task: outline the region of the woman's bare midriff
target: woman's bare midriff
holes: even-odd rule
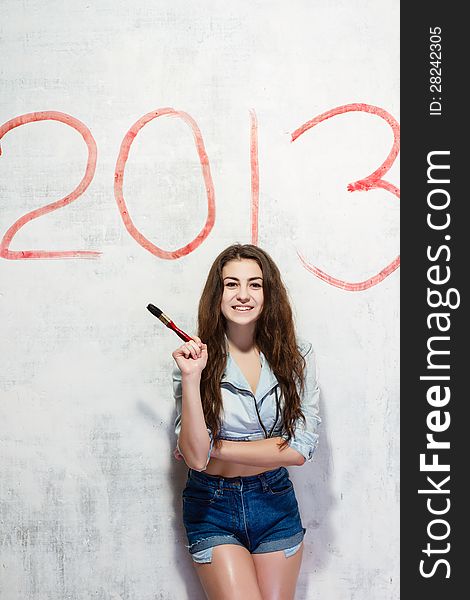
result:
[[[235,463],[228,463],[213,457],[210,460],[205,471],[204,472],[210,475],[215,475],[223,477],[239,477],[256,475],[273,469],[276,467],[266,467],[252,466]]]

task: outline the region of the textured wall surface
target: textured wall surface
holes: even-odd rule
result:
[[[217,252],[234,241],[251,242],[258,228],[258,243],[274,257],[289,289],[300,335],[314,343],[320,369],[323,427],[315,462],[291,470],[308,536],[296,598],[303,600],[390,600],[398,598],[399,501],[398,294],[398,190],[397,140],[398,102],[398,4],[395,0],[311,1],[100,1],[3,0],[1,21],[0,212],[0,318],[1,322],[0,405],[0,600],[196,600],[204,598],[186,550],[180,514],[180,495],[187,471],[172,459],[174,410],[171,387],[172,352],[180,341],[145,309],[148,302],[157,304],[188,332],[194,332],[197,304],[207,270]],[[116,172],[121,145],[131,127],[147,114],[166,107],[185,112],[189,117],[161,115],[127,137]],[[292,134],[316,116],[345,105],[354,105],[309,128],[292,142]],[[376,173],[369,183],[350,193],[347,185]],[[205,240],[193,242],[206,223]],[[204,149],[208,158],[203,171],[199,160]],[[255,225],[256,199],[259,184],[259,210]],[[313,265],[327,274],[317,278]]]

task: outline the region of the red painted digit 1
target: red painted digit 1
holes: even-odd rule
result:
[[[144,248],[159,258],[168,259],[177,259],[190,253],[198,247],[208,236],[215,222],[215,208],[214,191],[209,162],[204,146],[201,133],[194,119],[186,113],[169,108],[162,108],[146,114],[137,121],[127,133],[122,142],[116,165],[114,189],[116,199],[122,219],[130,235]],[[148,123],[154,119],[165,115],[179,117],[190,126],[193,134],[202,169],[208,203],[208,214],[204,227],[196,238],[181,248],[174,251],[167,251],[158,247],[145,237],[135,226],[130,216],[124,199],[123,188],[124,169],[128,158],[131,145],[138,132]]]
[[[292,142],[309,129],[330,118],[348,112],[358,111],[367,112],[378,116],[385,120],[391,127],[394,135],[394,141],[391,151],[381,166],[369,176],[349,184],[347,188],[349,192],[360,191],[368,191],[375,188],[381,188],[393,194],[399,199],[401,193],[397,187],[382,179],[392,166],[399,152],[400,136],[399,124],[389,113],[378,107],[365,104],[349,104],[337,107],[321,114],[303,125],[292,133]],[[355,283],[347,282],[333,277],[311,264],[298,251],[298,256],[306,269],[329,284],[350,291],[361,291],[378,284],[399,267],[400,263],[400,256],[396,258],[377,274],[364,281]]]
[[[251,122],[250,135],[250,155],[251,177],[251,235],[252,239],[251,244],[258,245],[258,227],[259,205],[259,173],[258,150],[258,127],[256,114],[254,110],[250,110],[250,118]]]
[[[0,140],[11,130],[21,125],[28,123],[46,120],[53,120],[61,122],[72,127],[81,134],[88,148],[88,159],[85,173],[80,183],[70,194],[59,200],[38,208],[26,214],[17,220],[7,231],[3,237],[0,246],[0,256],[7,259],[45,259],[68,258],[95,258],[101,255],[101,252],[81,250],[59,251],[32,250],[26,251],[15,251],[9,250],[10,243],[18,230],[31,220],[68,205],[84,193],[93,178],[96,166],[97,156],[97,150],[96,143],[89,129],[79,120],[67,114],[54,111],[45,111],[25,114],[9,120],[0,127]]]

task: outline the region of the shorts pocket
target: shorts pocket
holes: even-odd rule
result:
[[[276,481],[268,484],[269,490],[273,495],[283,495],[293,491],[293,485],[291,481],[288,477],[286,477]]]
[[[217,488],[210,486],[206,486],[197,482],[190,480],[184,489],[182,495],[184,502],[192,502],[200,504],[212,504],[216,500],[217,494]]]

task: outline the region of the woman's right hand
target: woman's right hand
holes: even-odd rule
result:
[[[207,351],[207,345],[202,343],[199,337],[193,336],[193,340],[186,342],[175,350],[172,355],[180,370],[183,375],[198,375],[200,376],[207,363],[208,354]]]

